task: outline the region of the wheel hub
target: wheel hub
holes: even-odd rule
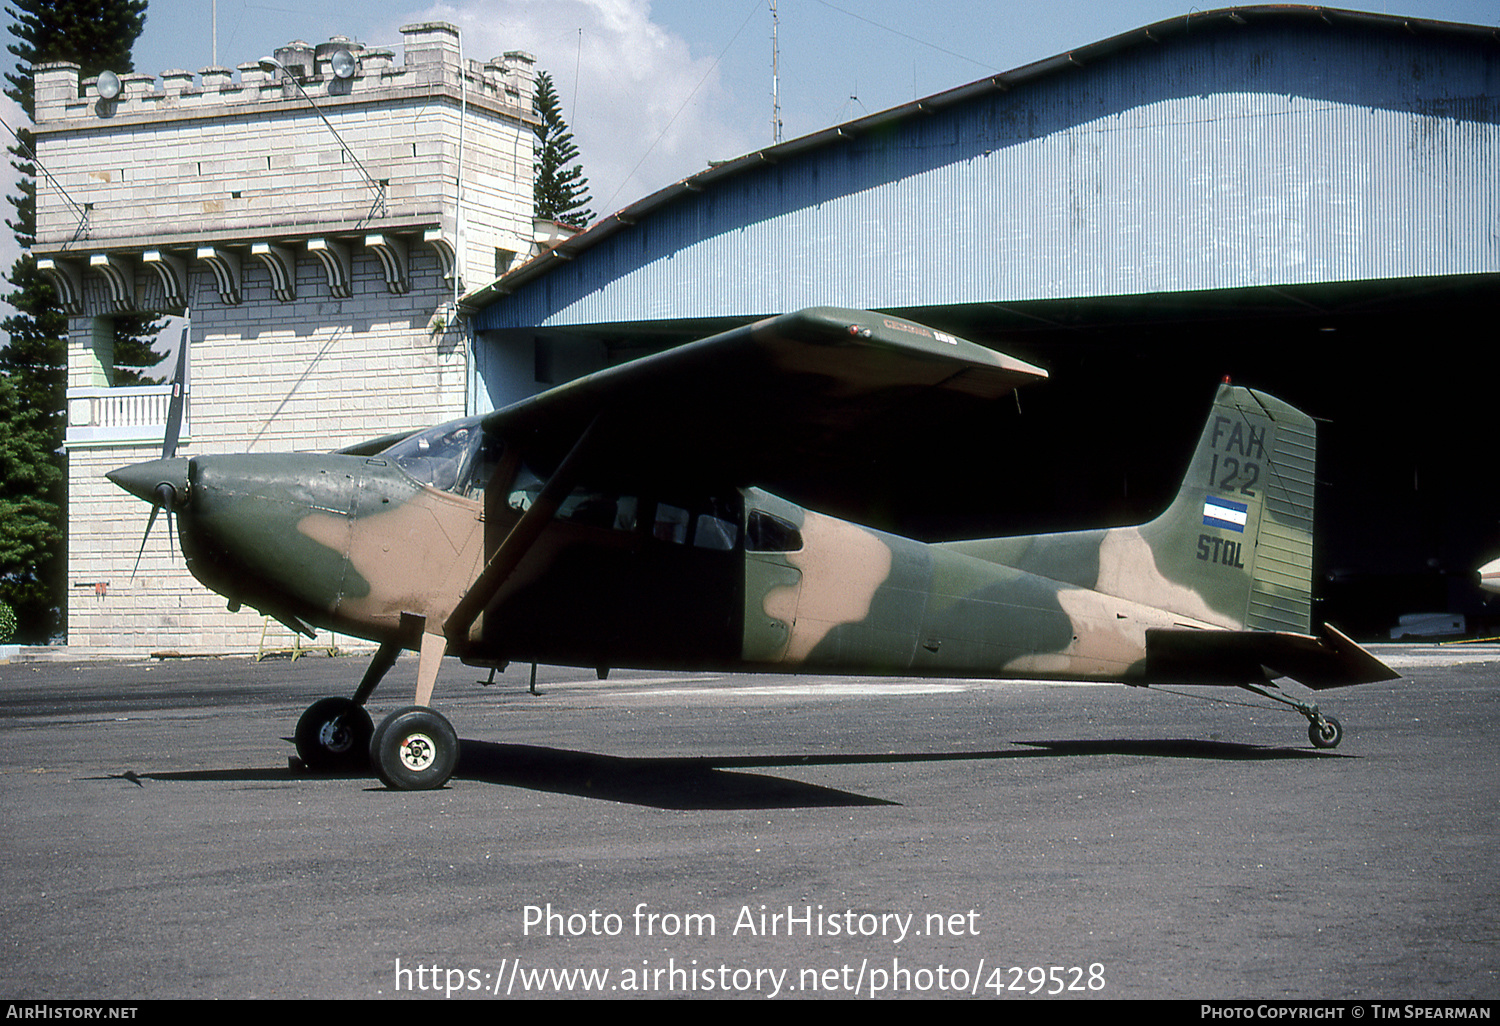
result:
[[[322,747],[330,752],[341,754],[348,751],[351,747],[353,742],[353,733],[338,720],[334,720],[323,723],[318,732],[318,740]]]
[[[459,741],[450,724],[441,714],[429,708],[414,706],[392,712],[374,733],[369,744],[371,761],[379,777],[390,787],[400,790],[428,790],[443,787],[455,768],[459,752]]]
[[[425,770],[432,765],[436,758],[436,746],[430,737],[421,733],[414,733],[404,737],[399,747],[399,757],[403,765],[409,770],[416,772]]]

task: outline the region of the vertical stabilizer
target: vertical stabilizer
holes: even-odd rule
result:
[[[1306,633],[1310,630],[1315,449],[1315,423],[1309,416],[1267,394],[1226,384],[1220,388],[1179,493],[1164,514],[1139,528],[1161,575],[1187,586],[1220,615],[1225,626]]]
[[[1315,435],[1313,419],[1266,393],[1224,384],[1219,389],[1180,489],[1167,510],[1151,522],[1135,526],[945,543],[942,548],[1173,613],[1186,625],[1303,633],[1310,631]]]

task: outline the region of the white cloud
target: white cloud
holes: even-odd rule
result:
[[[758,125],[735,124],[713,54],[693,55],[686,41],[652,22],[648,0],[467,0],[458,4],[440,3],[415,16],[423,20],[443,20],[460,26],[466,57],[484,59],[515,49],[535,54],[538,70],[550,73],[579,148],[592,193],[592,209],[602,216],[706,167],[708,161],[735,157],[753,148]]]

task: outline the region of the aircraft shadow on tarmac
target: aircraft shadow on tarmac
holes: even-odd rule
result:
[[[1018,740],[1014,749],[939,753],[820,754],[808,755],[634,758],[531,745],[464,740],[454,778],[643,806],[681,810],[828,807],[900,804],[896,802],[781,777],[739,772],[743,769],[827,765],[885,764],[1119,755],[1143,757],[1245,762],[1345,758],[1332,752],[1196,739]],[[299,780],[303,775],[295,769],[236,769],[112,774],[109,779],[123,779],[143,787],[142,780],[267,782]],[[362,779],[362,774],[344,774],[345,779]]]

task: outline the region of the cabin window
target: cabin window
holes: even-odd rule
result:
[[[691,544],[696,548],[727,552],[735,550],[740,540],[736,509],[732,504],[718,499],[709,499],[695,505],[692,509],[663,502],[657,504],[652,536],[659,540],[675,544]]]
[[[634,496],[618,496],[586,486],[577,486],[561,503],[555,515],[557,520],[583,525],[629,532],[636,530],[639,520],[640,500]],[[512,510],[523,514],[534,504],[545,484],[545,480],[524,464],[519,469],[510,490],[508,504]]]
[[[738,502],[731,502],[718,498],[710,498],[698,510],[693,531],[693,545],[698,548],[720,551],[734,551],[739,545],[741,508]]]
[[[628,530],[632,527],[622,527],[621,505],[627,499],[586,488],[576,488],[562,503],[556,514],[557,519],[592,527]],[[626,516],[626,520],[633,526],[634,522],[633,516]]]
[[[763,511],[752,510],[747,520],[746,546],[750,551],[765,552],[789,552],[802,550],[803,544],[801,534],[791,523]]]
[[[686,509],[666,503],[658,503],[653,529],[653,536],[658,540],[678,544],[686,542],[690,515]]]
[[[640,501],[636,496],[622,496],[617,503],[615,521],[613,525],[614,529],[626,532],[634,532],[639,525]]]
[[[477,450],[469,465],[467,482],[459,482],[464,494],[472,498],[482,499],[488,485],[498,469],[505,450],[504,443],[497,437],[481,431],[481,440]]]
[[[723,551],[732,551],[735,547],[738,534],[737,525],[730,521],[708,513],[699,514],[695,527],[693,543],[695,547]]]
[[[523,465],[518,470],[509,495],[508,504],[512,510],[523,513],[533,505],[545,482],[527,466]]]
[[[734,551],[739,544],[738,507],[733,501],[711,498],[687,505],[663,501],[656,502],[633,495],[621,495],[580,484],[559,505],[555,518],[562,522],[629,533],[644,529],[656,541],[717,551]],[[521,465],[510,490],[508,504],[512,510],[523,513],[533,505],[545,484],[544,480],[527,466]]]

